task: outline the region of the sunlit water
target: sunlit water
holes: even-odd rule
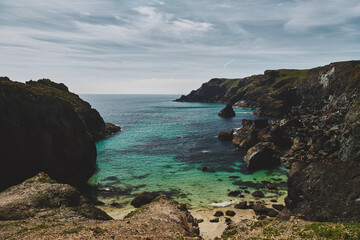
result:
[[[261,181],[268,180],[275,182],[284,187],[285,172],[283,168],[270,171],[259,171],[252,174],[248,172],[242,161],[244,152],[234,152],[232,143],[219,141],[216,136],[221,131],[240,128],[242,118],[253,119],[252,111],[235,107],[236,117],[229,119],[220,118],[216,114],[225,106],[221,104],[209,103],[186,103],[172,102],[178,95],[82,95],[81,97],[87,101],[100,112],[104,120],[122,126],[122,132],[102,141],[96,144],[98,155],[97,161],[98,171],[88,182],[93,185],[112,186],[122,188],[122,192],[115,200],[125,207],[136,193],[145,191],[166,193],[176,200],[195,206],[208,206],[212,203],[228,201],[234,198],[226,196],[230,190],[235,190],[240,188],[252,190],[261,187]],[[200,171],[203,166],[209,168],[208,172]]]

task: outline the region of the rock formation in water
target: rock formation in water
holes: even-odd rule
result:
[[[14,82],[5,77],[0,77],[0,84],[0,165],[0,189],[17,184],[41,171],[45,171],[53,178],[59,181],[74,184],[85,183],[94,172],[96,168],[96,151],[94,142],[106,136],[107,130],[105,123],[97,111],[91,108],[90,104],[82,100],[75,94],[71,93],[65,85],[56,83],[46,79],[24,83]]]
[[[229,104],[227,104],[226,107],[221,110],[218,114],[218,116],[225,118],[230,118],[235,116],[236,115],[231,105]]]
[[[254,121],[243,121],[243,128],[236,133],[233,142],[237,148],[250,148],[257,144],[267,142],[272,143],[280,149],[286,150],[282,157],[285,166],[291,169],[289,174],[288,187],[287,207],[292,213],[301,215],[308,219],[326,221],[360,221],[359,211],[360,207],[359,193],[356,187],[360,178],[360,116],[360,61],[335,62],[328,65],[307,70],[267,70],[264,74],[238,79],[213,79],[188,95],[182,97],[176,101],[223,102],[229,102],[234,105],[246,108],[254,109],[254,114],[260,116],[277,117],[278,120],[271,121],[268,125],[256,126]]]

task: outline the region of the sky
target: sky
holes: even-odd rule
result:
[[[21,82],[46,78],[66,84],[72,92],[84,94],[89,93],[116,94],[186,94],[212,78],[239,78],[262,73],[266,70],[286,68],[295,69],[313,68],[333,62],[360,59],[360,0],[196,0],[16,0],[0,0],[0,75]]]

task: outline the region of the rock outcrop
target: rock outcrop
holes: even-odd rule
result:
[[[218,139],[224,141],[232,141],[233,139],[233,135],[234,131],[235,130],[231,129],[225,132],[220,132],[218,136]]]
[[[315,162],[308,165],[304,165],[292,173],[288,181],[289,188],[286,203],[287,207],[291,210],[293,214],[302,214],[306,219],[310,219],[316,221],[349,221],[360,222],[360,163],[352,161],[336,162],[323,161],[321,162]]]
[[[74,188],[69,185],[56,183],[45,174],[42,173],[30,179],[1,193],[0,194],[0,239],[122,239],[202,239],[199,235],[199,229],[197,221],[191,215],[184,204],[180,204],[163,196],[159,197],[151,203],[143,206],[127,215],[124,220],[113,220],[105,213],[94,206]]]
[[[245,162],[247,167],[251,170],[254,171],[262,169],[271,169],[276,167],[280,165],[281,162],[279,157],[279,153],[273,144],[269,142],[261,142],[250,148],[244,158],[244,162]]]
[[[201,88],[187,96],[182,97],[180,101],[220,102],[230,103],[236,106],[253,109],[255,115],[281,118],[272,121],[266,126],[257,127],[253,121],[243,121],[243,127],[235,133],[233,141],[235,149],[246,148],[251,148],[261,143],[272,144],[283,151],[281,158],[285,167],[290,168],[288,186],[287,208],[300,216],[304,216],[310,220],[333,221],[359,221],[358,191],[356,187],[358,180],[358,164],[360,160],[360,134],[358,130],[360,126],[360,61],[336,62],[322,67],[305,70],[287,70],[283,69],[267,71],[263,74],[240,79],[219,79],[203,84]],[[216,92],[216,97],[212,96],[211,92]],[[208,91],[210,85],[212,90]],[[216,83],[219,90],[216,90]]]
[[[152,194],[154,193],[146,192],[142,192],[136,196],[131,202],[131,206],[132,204],[135,208],[139,208],[144,205],[151,203],[158,195]]]
[[[236,115],[232,107],[232,105],[228,104],[227,103],[226,107],[221,110],[218,114],[218,116],[225,118],[230,118],[235,116]]]
[[[80,99],[77,95],[70,92],[64,84],[58,84],[46,79],[24,83],[14,82],[5,77],[0,77],[0,84],[0,157],[0,190],[19,183],[41,171],[47,172],[50,176],[58,181],[73,184],[81,184],[86,182],[96,169],[96,151],[94,142],[106,136],[106,126],[99,113],[86,102]]]
[[[40,173],[18,185],[12,187],[0,193],[0,220],[19,220],[31,218],[48,218],[60,220],[81,219],[87,219],[110,220],[112,218],[102,211],[94,206],[90,201],[80,194],[78,190],[71,186],[66,184],[60,184],[53,180],[45,173]]]

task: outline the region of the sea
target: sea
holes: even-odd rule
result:
[[[235,107],[236,116],[229,119],[221,118],[217,114],[225,105],[217,103],[199,103],[173,102],[180,95],[92,95],[81,95],[82,99],[89,102],[93,108],[97,109],[105,121],[121,126],[122,131],[106,139],[96,143],[98,171],[89,179],[89,184],[104,189],[111,187],[118,189],[119,194],[111,196],[111,201],[115,202],[124,207],[130,207],[129,203],[137,194],[144,191],[155,192],[166,195],[179,202],[188,204],[192,207],[225,206],[233,202],[234,198],[228,196],[229,191],[240,190],[254,191],[260,189],[266,191],[263,181],[275,182],[281,191],[265,193],[268,198],[282,198],[286,192],[286,170],[282,167],[272,170],[249,172],[243,162],[245,151],[236,152],[232,143],[220,141],[217,137],[219,132],[242,127],[242,119],[257,119],[250,110]],[[208,171],[203,171],[205,166]]]

